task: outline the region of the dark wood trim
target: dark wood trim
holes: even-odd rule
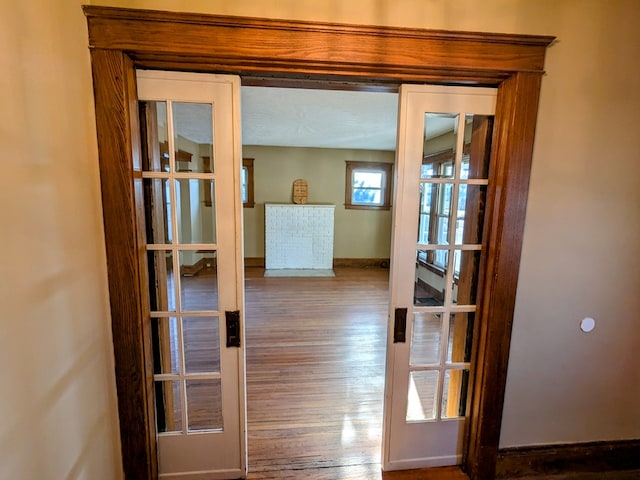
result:
[[[489,198],[484,230],[486,234],[483,242],[486,253],[482,270],[484,274],[479,282],[479,319],[475,327],[476,347],[473,360],[471,401],[466,444],[468,448],[463,465],[472,479],[494,478],[501,424],[512,326],[523,234],[541,75],[533,73],[517,73],[499,85],[493,140]]]
[[[379,162],[352,161],[346,160],[345,189],[345,209],[366,210],[391,210],[391,205],[392,177],[393,164],[389,163]],[[363,170],[366,169],[382,171],[385,173],[382,205],[368,205],[352,204],[351,201],[353,190],[352,178],[353,170]]]
[[[390,81],[394,83],[415,81],[448,82],[454,81],[496,85],[516,71],[542,71],[546,48],[554,37],[438,31],[417,29],[264,19],[86,6],[84,10],[89,24],[90,47],[126,51],[139,67],[224,72],[245,75],[278,75],[286,77],[364,79],[368,82]]]
[[[373,267],[388,268],[390,263],[390,258],[333,258],[333,267],[343,267],[364,268]]]
[[[275,20],[85,6],[93,71],[106,242],[123,457],[126,478],[144,479],[157,477],[155,435],[149,348],[146,271],[139,199],[142,191],[137,154],[137,123],[134,67],[238,74],[263,78],[342,82],[392,88],[401,83],[424,83],[494,85],[499,87],[493,144],[493,186],[490,192],[485,226],[487,253],[479,288],[482,294],[478,309],[483,321],[476,322],[477,345],[474,360],[476,374],[471,382],[467,438],[464,465],[472,479],[493,478],[496,463],[514,303],[518,273],[539,88],[546,48],[554,37],[442,31]]]
[[[93,49],[91,53],[96,115],[97,138],[100,155],[100,172],[106,247],[113,342],[123,465],[126,478],[152,479],[157,477],[155,420],[150,335],[149,300],[147,282],[145,243],[144,212],[139,211],[136,205],[142,205],[143,186],[140,172],[140,164],[135,75],[133,63],[120,51]]]
[[[242,158],[242,166],[247,169],[247,202],[242,203],[244,208],[254,208],[255,204],[254,195],[254,158]]]
[[[541,476],[560,474],[630,470],[640,469],[640,439],[635,440],[607,441],[573,444],[553,445],[537,447],[523,447],[503,449],[499,451],[496,472],[496,478],[502,478],[506,479],[532,475]]]
[[[265,258],[263,257],[245,257],[244,260],[244,266],[247,267],[252,267],[265,268]]]

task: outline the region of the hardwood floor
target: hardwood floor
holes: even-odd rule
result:
[[[246,272],[246,328],[249,466],[252,479],[275,478],[380,478],[380,459],[386,337],[388,270],[377,268],[364,269],[338,268],[334,278],[265,278],[261,268],[248,268]],[[356,477],[344,476],[349,466],[358,466]],[[307,474],[299,476],[303,469]],[[313,477],[306,475],[316,471]]]

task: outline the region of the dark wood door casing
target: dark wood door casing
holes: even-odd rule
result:
[[[491,184],[487,206],[485,245],[487,256],[480,282],[479,308],[470,395],[470,407],[463,466],[472,479],[493,479],[496,465],[510,341],[540,85],[546,49],[554,37],[441,31],[162,12],[86,6],[93,78],[117,388],[124,472],[127,479],[153,479],[157,477],[156,442],[147,275],[139,150],[135,68],[143,68],[239,74],[275,82],[349,83],[351,88],[366,89],[373,85],[394,86],[400,83],[430,83],[497,86],[498,94],[493,140]]]

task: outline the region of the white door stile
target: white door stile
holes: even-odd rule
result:
[[[461,464],[465,417],[446,418],[442,399],[445,388],[445,372],[451,376],[469,369],[470,363],[445,359],[449,347],[449,324],[456,314],[474,314],[477,305],[459,305],[453,302],[454,292],[454,251],[482,253],[482,244],[463,244],[455,242],[458,210],[458,199],[461,185],[487,186],[488,179],[461,179],[460,174],[465,140],[464,133],[468,114],[493,116],[495,108],[496,90],[487,88],[402,85],[400,91],[396,161],[390,280],[390,301],[385,392],[382,468],[387,471]],[[453,163],[457,178],[421,178],[421,170],[425,153],[425,117],[426,113],[458,115],[456,128],[452,133],[456,138]],[[428,183],[434,188],[449,186],[452,190],[450,203],[448,242],[441,244],[422,244],[418,242],[419,230],[417,220],[421,216],[420,198],[421,186]],[[418,250],[426,252],[440,250],[448,252],[443,276],[444,290],[442,305],[422,306],[416,303],[414,288],[417,280],[417,254]],[[413,317],[417,314],[440,315],[439,360],[436,364],[410,365],[410,359],[414,329]],[[408,420],[407,413],[409,392],[413,386],[409,374],[413,373],[437,372],[433,405],[434,417],[421,420]],[[406,343],[394,343],[394,321],[396,308],[407,308],[406,331]]]
[[[153,311],[151,315],[163,318],[176,316],[178,353],[183,369],[186,364],[184,346],[183,318],[218,317],[219,357],[219,372],[190,373],[182,371],[179,376],[181,383],[181,417],[182,432],[158,433],[159,478],[201,480],[244,478],[247,472],[244,322],[244,280],[242,245],[242,207],[240,189],[241,151],[239,95],[240,81],[236,76],[150,71],[138,71],[138,96],[141,101],[166,102],[167,120],[167,139],[169,154],[169,172],[148,171],[141,175],[146,179],[166,179],[170,185],[172,243],[148,243],[147,251],[171,252],[176,265],[172,273],[177,309]],[[172,109],[173,102],[212,104],[214,136],[212,161],[215,166],[212,172],[178,172],[176,167]],[[173,182],[187,180],[210,180],[214,182],[213,203],[215,210],[215,241],[211,243],[195,243],[179,244],[179,200]],[[179,260],[181,252],[196,252],[204,250],[216,253],[218,303],[216,310],[182,309]],[[210,430],[189,430],[189,417],[186,382],[194,380],[221,381],[222,428]],[[240,347],[226,348],[225,311],[240,311]],[[166,380],[177,381],[176,373],[156,373],[153,378],[158,382]]]

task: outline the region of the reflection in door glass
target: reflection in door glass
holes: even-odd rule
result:
[[[181,382],[177,381],[155,381],[156,408],[156,419],[158,432],[178,432],[182,431],[182,407]]]
[[[187,374],[193,373],[220,372],[220,352],[219,321],[218,317],[183,317],[183,324],[185,370]]]
[[[194,172],[199,173],[214,172],[213,145],[213,108],[211,104],[195,103],[172,102],[173,120],[176,172]]]
[[[442,331],[442,313],[416,313],[413,318],[412,333],[410,352],[410,365],[429,365],[438,364],[440,359],[440,346]]]
[[[423,162],[422,161],[421,179],[446,178],[453,178],[455,169],[455,157],[457,142],[457,128],[459,115],[455,114],[448,114],[426,113],[424,123]]]
[[[489,173],[489,166],[493,128],[493,116],[479,115],[466,115],[465,119],[464,144],[465,145],[460,178],[463,179],[488,179]]]
[[[449,251],[442,249],[434,250],[418,250],[416,254],[416,271],[414,287],[414,305],[419,306],[442,306],[444,302],[446,285],[445,270],[447,268]]]
[[[152,318],[152,326],[153,350],[154,358],[154,374],[179,374],[179,344],[178,322],[176,317],[165,317],[163,318]]]
[[[444,375],[443,390],[441,413],[441,418],[455,418],[465,416],[466,410],[466,394],[468,387],[469,373],[469,369],[457,369],[455,370],[446,370]]]
[[[149,290],[150,302],[150,311],[176,311],[176,297],[174,285],[174,265],[173,252],[166,250],[149,250],[147,253],[150,291]]]
[[[408,398],[406,420],[409,421],[418,421],[431,420],[435,418],[436,395],[439,371],[435,370],[410,371]]]
[[[186,382],[188,413],[189,414],[188,425],[188,430],[192,431],[222,429],[222,400],[221,379],[200,379],[198,380],[187,380]]]
[[[183,312],[191,311],[218,310],[218,287],[217,264],[217,255],[216,251],[184,250],[180,252],[180,278],[181,308]]]

